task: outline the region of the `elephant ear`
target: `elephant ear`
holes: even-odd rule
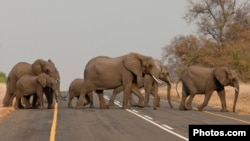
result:
[[[128,55],[124,56],[124,58],[123,62],[126,69],[130,71],[134,74],[136,75],[137,79],[137,83],[140,87],[141,86],[143,85],[142,74],[143,76],[142,65],[142,61],[141,61],[143,56],[139,54],[135,53],[129,53]]]
[[[36,59],[32,65],[31,64],[32,73],[35,75],[39,75],[39,74],[43,73],[43,67],[45,64],[47,62],[41,59],[37,59],[37,61]]]
[[[43,73],[41,73],[41,74],[37,76],[37,81],[42,87],[43,88],[47,87],[46,86],[47,80],[47,74]]]
[[[226,86],[228,85],[228,77],[229,73],[227,69],[223,67],[218,67],[220,68],[216,68],[215,73],[214,71],[215,77],[219,82],[221,85]]]

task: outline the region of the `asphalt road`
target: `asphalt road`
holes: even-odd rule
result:
[[[68,140],[77,141],[81,140],[96,141],[153,141],[151,140],[160,141],[179,141],[188,140],[188,128],[190,124],[224,124],[228,125],[233,124],[250,124],[250,115],[247,115],[230,112],[220,112],[219,109],[214,109],[206,106],[205,111],[201,112],[195,110],[189,111],[178,111],[179,101],[180,100],[174,99],[172,101],[174,108],[170,108],[165,98],[161,98],[161,107],[154,111],[152,107],[141,108],[133,107],[135,108],[125,110],[120,108],[122,97],[121,93],[116,99],[117,105],[109,108],[111,109],[103,110],[99,109],[99,102],[96,93],[94,96],[94,104],[95,108],[89,108],[88,106],[83,109],[71,109],[67,108],[67,101],[59,101],[55,109],[45,109],[41,110],[37,109],[28,109],[16,110],[2,120],[0,122],[0,141],[44,141],[48,140],[53,141],[70,141]],[[105,91],[107,101],[110,96],[109,91]],[[73,103],[75,106],[76,98]],[[150,102],[152,103],[152,98]]]

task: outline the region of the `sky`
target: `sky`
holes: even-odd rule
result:
[[[131,52],[136,52],[159,60],[162,59],[163,48],[170,43],[173,38],[180,35],[188,35],[194,33],[194,28],[182,18],[187,10],[188,1],[184,0],[90,0],[0,0],[0,72],[8,74],[14,65],[19,62],[25,62],[32,63],[38,58],[46,60],[51,59],[55,64],[60,74],[61,90],[67,91],[72,80],[76,78],[83,78],[83,71],[86,64],[91,58],[102,55],[106,56],[115,57],[127,54]]]

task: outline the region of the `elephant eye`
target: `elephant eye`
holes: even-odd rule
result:
[[[46,74],[49,74],[50,71],[47,69],[45,71]]]

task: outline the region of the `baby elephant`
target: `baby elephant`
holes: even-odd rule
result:
[[[48,87],[52,89],[56,99],[57,100],[56,90],[56,86],[57,80],[54,78],[44,73],[41,73],[41,74],[37,76],[33,75],[25,75],[20,78],[16,83],[16,89],[14,93],[15,93],[16,99],[15,108],[18,109],[23,107],[20,107],[21,103],[21,98],[24,96],[28,96],[32,95],[37,94],[37,95],[39,99],[39,108],[42,109],[43,107],[43,92],[46,87]]]
[[[70,85],[69,88],[68,92],[69,94],[68,108],[72,108],[73,107],[72,105],[72,101],[74,97],[78,97],[76,98],[79,99],[81,93],[81,89],[83,85],[83,82],[84,80],[80,78],[77,78],[73,80]],[[93,108],[93,93],[91,92],[86,95],[85,94],[85,99],[88,101],[83,103],[85,104],[83,106],[90,104],[90,108]]]

